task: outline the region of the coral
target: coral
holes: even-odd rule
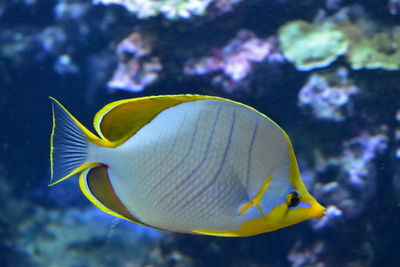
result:
[[[319,220],[315,220],[311,221],[313,229],[318,230],[326,227],[329,225],[334,225],[338,219],[339,219],[343,216],[343,212],[338,208],[334,205],[329,205],[326,209],[326,213],[324,217]],[[326,192],[334,189],[337,185],[338,184],[333,183],[329,183],[325,188]]]
[[[229,10],[233,3],[240,2],[237,0],[225,1],[217,0],[155,0],[93,0],[93,3],[97,4],[100,3],[107,5],[111,4],[115,4],[123,6],[129,11],[137,15],[138,18],[146,18],[155,16],[161,14],[168,19],[186,19],[190,18],[195,15],[196,16],[204,15],[207,9],[213,1],[218,3],[213,3],[221,10]]]
[[[70,56],[71,55],[65,54],[61,55],[60,55],[54,65],[54,69],[57,73],[61,74],[72,73],[79,73],[77,65],[73,62]]]
[[[86,208],[49,209],[25,200],[15,198],[9,184],[0,179],[1,189],[1,200],[9,199],[2,209],[1,216],[1,223],[9,226],[7,237],[2,239],[2,245],[7,247],[27,257],[31,262],[27,266],[119,266],[123,266],[128,262],[135,262],[139,264],[145,257],[150,246],[161,237],[159,231],[142,227],[131,223],[122,223],[116,224],[114,217],[106,215],[93,206]]]
[[[321,262],[319,258],[322,253],[326,250],[326,246],[323,241],[319,240],[307,248],[301,241],[297,241],[293,246],[290,252],[289,251],[288,259],[291,263],[291,267],[298,267],[307,266],[322,267],[326,266],[325,263]]]
[[[370,20],[364,9],[359,6],[348,7],[343,8],[332,16],[324,19],[322,23],[330,25],[344,33],[349,43],[349,47],[345,57],[354,70],[362,69],[373,69],[396,70],[400,68],[400,27],[396,26],[392,28],[382,25]]]
[[[74,206],[81,206],[77,208],[69,206],[59,207],[45,207],[31,198],[17,197],[16,192],[20,186],[16,180],[9,179],[4,167],[0,164],[0,200],[3,204],[0,213],[0,244],[2,248],[2,252],[7,248],[12,255],[2,254],[0,261],[3,266],[95,266],[103,267],[110,266],[127,266],[128,263],[140,266],[147,256],[147,251],[162,237],[163,233],[157,230],[126,222],[106,214],[88,203],[79,201],[83,197],[75,197]],[[36,188],[35,190],[42,198],[46,195],[51,194],[51,190],[56,188]],[[64,197],[58,191],[54,198]],[[70,191],[67,198],[71,198]],[[74,187],[75,195],[81,192],[76,192]]]
[[[366,38],[359,42],[354,42],[350,47],[347,57],[352,66],[355,70],[364,68],[369,69],[374,69],[397,70],[400,68],[400,26],[397,26],[391,31],[376,34],[371,38]]]
[[[37,34],[36,39],[39,43],[40,47],[44,54],[49,54],[56,55],[60,53],[64,48],[64,46],[68,39],[67,34],[63,28],[59,26],[51,26],[46,28],[42,31]]]
[[[231,92],[248,76],[252,69],[252,64],[255,62],[259,63],[268,59],[270,61],[282,61],[282,58],[276,47],[276,41],[274,37],[263,39],[258,38],[251,31],[245,30],[241,30],[233,40],[232,40],[223,48],[214,50],[212,55],[197,59],[190,60],[185,64],[184,71],[186,74],[195,75],[203,75],[214,72],[222,71],[222,74],[217,74],[213,79],[214,84],[221,84],[226,92]]]
[[[396,127],[394,131],[395,152],[395,171],[395,175],[393,179],[393,183],[395,190],[398,204],[399,203],[400,203],[400,156],[400,109],[398,110],[397,110],[395,118],[396,118]]]
[[[10,61],[14,65],[19,65],[24,61],[25,57],[30,54],[35,46],[35,36],[29,31],[24,30],[20,29],[12,29],[14,30],[8,29],[10,30],[3,30],[0,34],[0,56]]]
[[[223,14],[224,13],[233,11],[234,5],[235,5],[243,0],[212,0],[212,1],[210,4],[210,11],[209,13],[207,9],[207,13]]]
[[[57,18],[57,19],[68,20],[74,20],[79,19],[86,15],[86,14],[89,10],[90,6],[90,4],[84,1],[70,0],[59,0],[54,9],[54,12]]]
[[[400,28],[399,26],[379,31],[376,29],[383,28],[370,22],[366,22],[366,15],[363,9],[358,6],[350,8],[343,8],[331,17],[317,17],[315,23],[310,23],[303,21],[295,21],[289,22],[279,28],[279,34],[280,45],[285,57],[295,65],[297,69],[305,71],[328,66],[340,56],[345,55],[352,68],[356,70],[364,68],[371,69],[398,70],[400,67]]]
[[[351,97],[355,94],[359,93],[359,89],[348,76],[348,70],[344,68],[340,68],[333,72],[325,74],[312,74],[306,83],[300,91],[298,97],[298,103],[301,108],[310,108],[314,117],[322,119],[337,121],[343,121],[346,117],[348,112],[346,107],[348,107],[351,101]]]
[[[147,57],[151,52],[151,47],[149,41],[144,39],[142,35],[136,32],[134,32],[119,43],[116,50],[119,62],[112,78],[108,83],[108,88],[124,90],[134,92],[140,92],[147,86],[153,83],[157,80],[159,73],[162,69],[161,61],[156,57]]]
[[[0,1],[0,106],[3,110],[5,130],[1,130],[0,177],[0,228],[1,266],[204,266],[210,263],[219,266],[396,266],[400,261],[396,241],[400,239],[398,228],[400,193],[400,147],[399,64],[399,0],[369,1],[317,0],[302,1],[274,0],[245,1],[235,0],[65,0],[48,1],[29,0]],[[326,207],[326,216],[275,232],[248,238],[222,238],[162,232],[117,220],[91,206],[80,193],[74,178],[57,187],[47,188],[48,156],[48,137],[42,134],[44,128],[50,130],[51,111],[44,102],[47,95],[53,95],[72,108],[80,119],[87,121],[91,112],[109,101],[136,96],[130,92],[138,92],[142,95],[186,93],[217,94],[249,104],[284,125],[294,145],[303,180],[313,196]],[[354,69],[377,69],[398,71],[353,71]],[[125,89],[128,93],[110,95],[116,89]],[[287,60],[293,63],[293,70],[281,63]],[[310,74],[296,70],[314,70]],[[208,87],[209,79],[216,88]]]
[[[395,157],[400,160],[400,109],[398,110],[397,110],[395,118],[396,118],[397,126],[397,128],[395,130],[395,135],[394,133],[395,139],[395,141],[397,145],[397,148],[395,153]]]
[[[74,74],[79,73],[80,69],[73,54],[76,54],[76,46],[71,44],[74,39],[84,33],[87,26],[80,21],[87,13],[90,6],[83,1],[63,0],[57,3],[53,8],[56,23],[39,29],[32,27],[13,27],[0,30],[0,56],[6,58],[15,67],[20,67],[28,65],[33,61],[42,63],[48,60],[52,61],[53,69],[57,74]]]
[[[348,174],[348,182],[358,188],[362,188],[366,186],[365,178],[369,176],[368,175],[373,173],[370,169],[372,161],[376,156],[376,155],[385,151],[387,147],[388,137],[384,134],[370,135],[364,132],[363,134],[344,143],[344,150],[343,157],[341,161],[342,170]]]
[[[340,56],[347,52],[348,45],[348,41],[345,34],[339,30],[325,25],[314,25],[304,21],[298,20],[287,23],[280,27],[278,34],[280,45],[284,55],[289,61],[293,62],[298,70],[307,71],[315,68],[319,68],[328,66]]]
[[[100,212],[92,208],[80,210],[76,209],[69,209],[65,212],[55,211],[37,208],[34,215],[28,216],[19,223],[18,228],[18,235],[24,234],[22,237],[14,241],[17,249],[30,255],[32,260],[40,266],[57,266],[61,258],[64,266],[90,265],[100,266],[121,265],[129,261],[134,261],[139,262],[143,259],[146,249],[152,243],[146,242],[147,236],[142,237],[140,232],[136,232],[133,228],[126,225],[112,225],[98,213]],[[113,246],[118,246],[119,250],[114,250],[112,256],[106,252]]]
[[[171,235],[165,235],[163,239],[161,239],[157,246],[153,247],[148,253],[147,257],[143,262],[143,266],[164,266],[166,265],[171,266],[195,266],[192,259],[177,249],[171,247],[171,243],[175,241]]]
[[[375,178],[376,167],[373,163],[376,156],[384,152],[387,148],[389,139],[387,138],[385,126],[381,129],[382,133],[372,135],[368,133],[363,133],[359,136],[344,142],[343,147],[342,155],[338,157],[325,158],[319,154],[318,159],[317,173],[322,173],[329,168],[334,168],[338,169],[338,179],[334,181],[326,183],[317,182],[312,191],[316,198],[327,204],[335,206],[334,217],[341,212],[347,218],[357,217],[364,210],[367,203],[375,194],[376,176]]]
[[[342,0],[326,0],[325,3],[325,7],[329,10],[337,10],[340,6],[341,3],[342,5]]]
[[[351,250],[347,249],[347,247],[351,247],[352,240],[346,237],[342,240],[335,239],[331,233],[331,238],[317,238],[311,241],[307,237],[300,241],[296,241],[289,252],[288,259],[291,263],[290,267],[304,267],[308,266],[317,267],[340,266],[374,266],[375,255],[373,250],[372,252],[372,244],[367,240],[362,241],[358,240],[361,244],[357,250],[357,256],[352,255]],[[361,257],[358,255],[364,255]]]

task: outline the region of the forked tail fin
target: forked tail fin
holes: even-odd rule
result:
[[[89,162],[87,161],[89,143],[95,143],[100,144],[102,140],[93,134],[87,129],[75,118],[54,98],[50,97],[52,105],[53,125],[51,134],[50,147],[51,180],[49,186],[56,184],[90,167],[98,165],[100,163]]]

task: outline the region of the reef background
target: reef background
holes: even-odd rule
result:
[[[161,1],[119,0],[14,0],[0,2],[0,201],[0,266],[235,266],[398,266],[400,234],[400,0],[310,0],[306,1],[286,0],[165,0]],[[238,100],[256,108],[270,117],[286,130],[293,142],[304,180],[315,197],[329,209],[325,219],[306,222],[288,228],[254,237],[234,239],[164,233],[122,222],[100,212],[84,198],[73,178],[60,185],[49,188],[49,138],[51,127],[51,111],[48,96],[55,96],[85,125],[90,126],[94,115],[103,105],[115,100],[149,95],[179,93],[211,94]]]

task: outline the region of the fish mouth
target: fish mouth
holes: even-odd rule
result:
[[[311,208],[311,212],[310,216],[313,218],[321,218],[325,216],[326,212],[326,211],[325,207],[324,207],[318,203],[315,203]]]

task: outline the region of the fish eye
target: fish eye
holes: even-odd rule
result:
[[[286,202],[289,208],[292,208],[298,206],[300,204],[301,196],[297,191],[291,191],[286,197]]]

